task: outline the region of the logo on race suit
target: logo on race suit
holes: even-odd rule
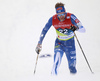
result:
[[[63,24],[63,22],[59,22],[58,24]]]
[[[76,59],[76,56],[71,56],[71,59]]]
[[[77,23],[79,23],[79,20],[77,19],[74,21]]]
[[[56,17],[53,18],[56,19]]]
[[[70,19],[70,16],[67,16],[67,19]]]
[[[71,26],[71,24],[61,24],[61,23],[57,25],[54,25],[55,28],[63,27],[67,27],[66,28]]]
[[[60,38],[59,34],[58,37],[59,38]]]

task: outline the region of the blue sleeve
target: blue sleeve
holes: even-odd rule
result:
[[[80,23],[81,23],[78,19],[73,13],[71,16],[71,21],[73,25],[76,25],[74,26],[81,28],[79,27],[83,28],[82,24],[80,25],[77,24]]]
[[[52,25],[52,17],[51,17],[46,24],[42,31],[42,32],[40,36],[39,42],[37,43],[42,44],[42,42],[47,32],[50,28]]]
[[[80,22],[74,14],[72,14],[71,17],[71,21],[73,25],[77,26],[77,23]]]
[[[81,32],[85,32],[85,29],[82,24],[73,13],[71,16],[71,20],[72,24],[76,26],[77,28],[78,26],[78,30],[77,31]]]

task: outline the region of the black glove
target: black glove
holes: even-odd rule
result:
[[[73,32],[79,28],[77,27],[72,25],[70,28]]]

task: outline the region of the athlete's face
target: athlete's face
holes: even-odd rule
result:
[[[65,18],[65,12],[60,12],[62,13],[57,13],[58,16],[61,21],[63,21]]]

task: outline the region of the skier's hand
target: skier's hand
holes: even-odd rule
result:
[[[72,25],[70,28],[73,32],[78,29],[80,28],[77,27]]]
[[[40,44],[37,45],[35,50],[38,55],[42,49],[42,45]]]

